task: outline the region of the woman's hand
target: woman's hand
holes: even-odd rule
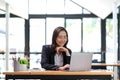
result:
[[[63,66],[58,68],[57,70],[61,70],[62,71],[66,69],[69,69],[71,67],[69,66],[71,65],[67,64]]]
[[[68,57],[70,55],[68,49],[64,47],[57,47],[56,50],[57,53],[65,52]]]
[[[67,64],[65,66],[64,64],[64,69],[69,68],[71,67],[69,66],[71,65]]]

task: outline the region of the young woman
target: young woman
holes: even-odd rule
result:
[[[42,68],[46,69],[47,70],[62,70],[69,69],[70,65],[69,66],[70,62],[71,51],[68,47],[67,49],[68,37],[68,33],[64,27],[58,27],[54,30],[52,38],[52,44],[50,45],[43,45],[42,52],[41,60],[41,64]]]

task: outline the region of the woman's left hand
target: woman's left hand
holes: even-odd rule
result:
[[[70,55],[68,49],[64,47],[57,47],[56,49],[57,53],[65,52],[68,57]]]

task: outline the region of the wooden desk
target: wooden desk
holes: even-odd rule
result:
[[[114,76],[113,75],[113,80],[117,80],[118,78],[118,73],[117,69],[118,71],[117,67],[120,67],[120,63],[92,63],[93,68],[94,67],[107,66],[113,66]]]
[[[98,79],[107,80],[111,80],[113,73],[113,72],[106,71],[100,70],[94,70],[90,71],[86,71],[76,72],[62,71],[31,71],[21,72],[23,71],[19,72],[3,72],[4,75],[5,73],[5,80],[12,79],[36,79],[49,80],[47,79],[51,80],[49,79],[54,80],[70,80],[85,79]]]
[[[92,66],[120,66],[120,64],[119,64],[115,63],[117,64],[111,63],[112,64],[108,63],[92,63]]]

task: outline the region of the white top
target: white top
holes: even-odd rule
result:
[[[54,57],[55,63],[55,65],[62,66],[63,66],[63,57],[62,53],[58,54],[57,52]]]

